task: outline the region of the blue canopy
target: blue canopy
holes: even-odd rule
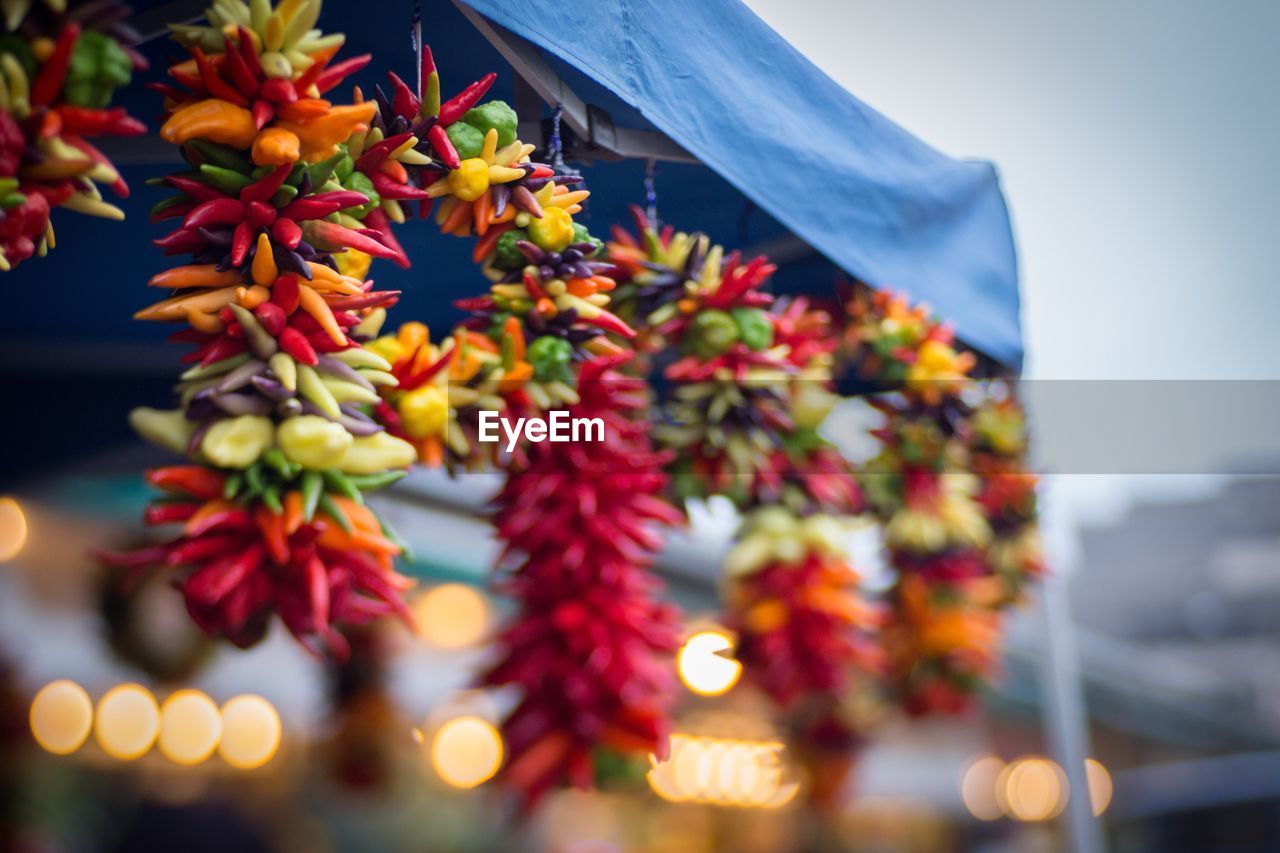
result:
[[[1022,356],[1016,262],[1008,215],[993,165],[955,160],[932,149],[842,89],[737,0],[594,0],[572,4],[553,0],[462,0],[467,6],[567,63],[628,105],[786,227],[860,281],[908,293],[914,299],[929,302],[966,342],[1005,364],[1019,366]],[[601,92],[577,92],[586,100],[601,103]]]

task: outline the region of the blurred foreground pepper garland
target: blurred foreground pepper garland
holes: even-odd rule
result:
[[[7,0],[0,5],[4,34],[0,36],[0,270],[7,271],[34,255],[42,255],[55,244],[50,212],[57,207],[116,220],[124,219],[123,211],[103,200],[97,184],[109,184],[118,196],[127,196],[130,190],[106,156],[87,140],[97,136],[142,134],[146,128],[120,108],[109,108],[114,91],[130,82],[133,70],[145,68],[147,64],[131,46],[137,36],[126,23],[130,8],[116,2]]]
[[[882,452],[865,466],[861,479],[871,507],[884,524],[889,557],[900,578],[888,594],[892,614],[884,635],[895,686],[904,707],[912,713],[957,712],[967,708],[996,665],[1002,609],[1017,597],[1026,581],[1042,570],[1035,524],[1035,477],[1025,472],[1025,428],[1015,403],[986,397],[975,412],[961,392],[972,398],[979,388],[970,377],[975,358],[955,350],[950,330],[930,317],[926,307],[911,307],[904,297],[859,287],[851,296],[843,353],[860,378],[884,384],[888,391],[871,399],[885,421],[873,434],[882,442]]]
[[[270,3],[220,0],[208,11],[210,26],[175,28],[193,57],[169,70],[181,88],[162,86],[169,115],[160,134],[181,147],[189,168],[159,182],[177,192],[153,211],[154,220],[178,220],[178,228],[156,242],[168,254],[192,254],[192,263],[157,274],[150,283],[176,294],[137,313],[139,319],[188,323],[173,339],[196,347],[182,359],[192,364],[177,387],[181,407],[171,411],[136,409],[130,421],[146,439],[191,458],[192,464],[153,470],[147,479],[168,494],[146,510],[147,524],[183,524],[177,539],[132,553],[103,555],[107,562],[135,570],[178,568],[189,614],[204,631],[247,647],[262,638],[274,612],[301,643],[318,654],[345,655],[348,644],[338,628],[395,612],[409,618],[400,596],[410,583],[391,564],[403,549],[397,537],[364,503],[364,492],[393,483],[416,457],[413,446],[389,434],[371,415],[380,387],[396,385],[389,363],[360,344],[375,334],[383,311],[398,296],[338,272],[334,253],[350,249],[391,257],[380,233],[341,224],[378,201],[355,187],[345,145],[347,138],[368,131],[374,105],[336,106],[320,97],[368,59],[331,63],[343,37],[312,30],[321,7],[319,1]]]
[[[727,622],[738,638],[736,653],[747,676],[790,713],[802,736],[830,730],[836,708],[857,673],[875,671],[879,662],[873,639],[878,616],[857,592],[858,576],[849,563],[844,542],[849,517],[862,512],[862,499],[844,458],[817,432],[835,400],[830,389],[835,338],[828,316],[801,299],[777,303],[760,289],[774,269],[762,257],[745,262],[735,253],[727,256],[704,235],[659,230],[637,209],[638,235],[616,229],[608,254],[621,276],[618,298],[624,316],[636,324],[646,351],[656,355],[669,346],[680,356],[662,371],[671,388],[656,435],[674,454],[675,500],[723,494],[745,513],[737,544],[725,562]]]

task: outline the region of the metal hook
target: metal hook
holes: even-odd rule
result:
[[[646,161],[644,184],[646,203],[646,214],[652,226],[656,227],[658,222],[656,181],[657,165],[656,159],[651,158]]]

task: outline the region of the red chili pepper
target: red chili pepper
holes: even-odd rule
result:
[[[271,120],[274,115],[274,107],[269,101],[258,99],[253,102],[251,109],[251,114],[257,129],[260,130]]]
[[[270,301],[279,306],[287,316],[297,310],[299,303],[299,284],[295,275],[291,274],[279,276],[272,285]]]
[[[246,350],[246,345],[243,340],[227,336],[220,336],[212,341],[206,348],[201,348],[204,353],[199,360],[201,364],[206,366],[222,359],[237,355]]]
[[[592,318],[580,317],[582,321],[625,338],[634,338],[637,333],[617,316],[607,311],[601,310],[599,314]]]
[[[419,99],[405,82],[393,72],[388,72],[393,90],[392,110],[396,115],[411,119],[417,116],[420,105]]]
[[[183,587],[184,594],[197,602],[210,604],[218,602],[234,589],[244,583],[251,574],[258,570],[265,556],[265,548],[259,543],[255,543],[238,554],[208,563],[189,577]]]
[[[260,94],[263,99],[278,104],[292,104],[298,100],[298,93],[292,81],[281,78],[271,78],[262,83]]]
[[[146,132],[146,127],[139,121],[129,116],[123,108],[101,109],[81,107],[69,104],[60,104],[53,108],[61,120],[64,132],[72,134],[85,135],[111,134],[118,135],[135,135]]]
[[[169,175],[164,178],[166,184],[200,201],[205,201],[222,198],[227,198],[228,196],[210,185],[197,180],[180,175]]]
[[[247,97],[222,80],[218,73],[200,48],[194,47],[192,51],[200,76],[205,88],[211,96],[244,107],[249,103]]]
[[[433,148],[442,161],[451,169],[457,169],[461,162],[458,154],[441,123],[436,123],[428,130],[427,137]]]
[[[360,310],[377,306],[399,296],[402,291],[382,291],[366,294],[362,296],[353,296],[331,300],[327,303],[334,312]]]
[[[282,308],[270,300],[257,306],[253,312],[255,316],[267,332],[274,337],[278,336],[284,328],[287,322],[287,318]]]
[[[429,197],[426,191],[408,184],[394,181],[388,176],[381,172],[366,173],[375,190],[383,197],[398,200],[417,200]]]
[[[390,258],[396,256],[393,251],[362,231],[358,231],[324,220],[315,220],[309,226],[317,237],[332,246],[353,248],[378,258]]]
[[[474,106],[488,90],[496,79],[496,73],[491,72],[473,83],[452,98],[442,104],[439,113],[439,126],[446,127],[453,123]]]
[[[546,299],[548,295],[541,285],[536,274],[528,271],[523,272],[523,284],[530,294],[535,300]]]
[[[255,45],[254,37],[244,26],[239,26],[237,30],[238,38],[238,48],[242,58],[255,78],[260,79],[264,76]]]
[[[179,540],[170,547],[164,561],[167,565],[174,566],[202,562],[218,555],[223,554],[244,541],[243,536],[239,534],[210,534],[190,539]]]
[[[253,202],[268,202],[281,187],[293,168],[293,164],[282,164],[273,171],[241,190],[239,194],[239,199],[247,204]]]
[[[292,250],[297,248],[302,239],[302,231],[294,220],[286,218],[278,218],[272,224],[270,229],[271,235],[274,239]]]
[[[485,295],[483,296],[471,297],[454,300],[453,304],[457,309],[467,312],[478,312],[490,310],[494,307],[494,302],[491,296]]]
[[[189,229],[205,228],[215,226],[237,225],[243,222],[246,216],[246,206],[239,200],[224,197],[206,200],[193,209],[184,219],[184,228]]]
[[[253,527],[252,519],[247,510],[233,504],[228,504],[212,512],[203,513],[199,512],[189,521],[184,529],[184,534],[189,537],[197,537],[216,529],[224,530],[247,530]]]
[[[165,491],[180,493],[207,500],[221,497],[225,482],[224,475],[201,465],[177,465],[147,470],[146,479],[148,483]]]
[[[160,503],[149,505],[144,512],[144,523],[149,526],[178,522],[184,522],[192,516],[199,505],[192,503]]]
[[[278,340],[281,349],[299,362],[311,366],[318,364],[318,355],[313,346],[301,332],[292,327],[287,327],[281,331]]]
[[[364,68],[372,59],[372,55],[367,54],[351,58],[330,66],[324,70],[315,81],[315,85],[319,93],[323,94],[338,85],[344,78]]]
[[[30,101],[33,106],[45,106],[51,104],[57,99],[63,88],[74,48],[80,34],[80,26],[75,23],[67,23],[60,33],[53,52],[41,66],[31,90]]]
[[[244,263],[247,254],[255,239],[255,232],[247,222],[240,222],[236,227],[233,233],[230,256],[233,265],[238,266]]]
[[[224,54],[223,65],[232,80],[244,95],[251,99],[257,97],[260,85],[259,81],[250,69],[243,56],[236,48],[231,39],[227,38],[224,43]]]

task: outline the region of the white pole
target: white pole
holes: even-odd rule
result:
[[[1040,595],[1044,629],[1044,646],[1041,669],[1041,686],[1045,700],[1045,734],[1054,758],[1063,768],[1068,778],[1069,798],[1063,817],[1071,850],[1075,853],[1103,853],[1105,844],[1100,821],[1093,816],[1084,761],[1089,752],[1089,739],[1077,651],[1065,580],[1061,575],[1051,573],[1045,578]]]

